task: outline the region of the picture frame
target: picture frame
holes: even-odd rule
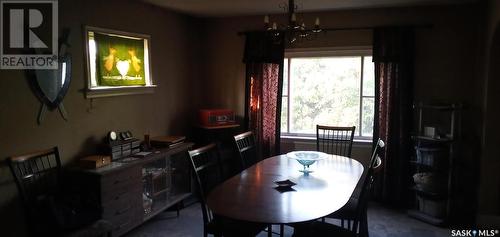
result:
[[[95,98],[113,96],[154,93],[156,86],[152,78],[151,67],[151,38],[149,35],[102,28],[90,26],[84,26],[85,42],[85,52],[87,79],[86,98]]]

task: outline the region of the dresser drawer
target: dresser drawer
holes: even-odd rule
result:
[[[102,217],[106,219],[111,218],[115,216],[123,214],[135,208],[142,208],[142,202],[141,189],[137,188],[131,191],[124,194],[118,195],[111,200],[102,203]]]
[[[132,167],[134,168],[124,170],[108,176],[101,178],[101,202],[104,203],[115,200],[121,196],[126,194],[134,190],[140,189],[142,186],[142,174],[141,169],[137,167]]]
[[[142,223],[143,217],[143,209],[135,208],[131,209],[126,213],[115,217],[110,219],[105,219],[111,222],[113,226],[112,235],[113,236],[120,236],[133,228],[141,223]]]

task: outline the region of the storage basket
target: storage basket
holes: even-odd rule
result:
[[[448,152],[447,150],[443,148],[431,147],[415,147],[416,153],[416,159],[417,163],[422,164],[439,169],[443,168],[446,164],[447,162]]]
[[[419,211],[434,217],[441,218],[445,217],[446,213],[446,201],[444,200],[438,200],[428,199],[417,194],[417,198],[419,207]]]
[[[425,172],[423,173],[416,173],[413,175],[413,179],[416,185],[417,189],[425,192],[436,193],[443,193],[443,190],[446,190],[446,177],[432,173]]]

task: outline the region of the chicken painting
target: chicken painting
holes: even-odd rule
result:
[[[137,75],[139,73],[141,69],[141,64],[140,66],[141,60],[136,56],[136,52],[135,49],[129,49],[128,51],[128,55],[129,53],[131,59],[132,67]]]
[[[111,46],[109,48],[109,53],[108,55],[104,57],[104,67],[108,74],[113,70],[113,68],[115,61],[117,50]]]

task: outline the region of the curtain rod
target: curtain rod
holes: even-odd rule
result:
[[[356,27],[348,27],[328,28],[322,28],[320,33],[324,32],[333,31],[337,31],[358,30],[369,30],[377,28],[390,27],[408,27],[425,29],[429,29],[433,28],[433,24],[413,24],[409,25],[384,25],[376,26]],[[267,32],[267,30],[252,30],[250,31],[246,31],[238,32],[237,34],[241,36],[241,35],[245,35],[249,33],[262,32]],[[308,32],[313,30],[305,30],[308,31]],[[278,31],[283,31],[281,30],[275,30]],[[296,30],[299,31],[301,30]]]

